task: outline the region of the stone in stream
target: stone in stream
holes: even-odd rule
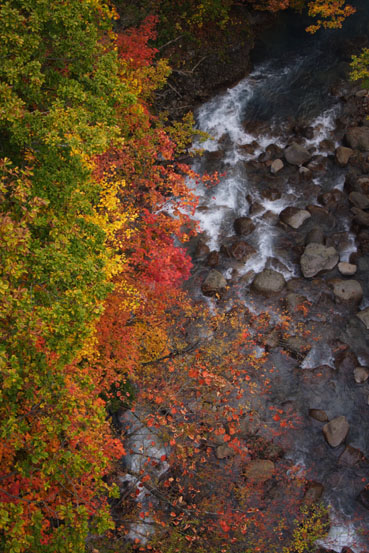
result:
[[[369,199],[367,195],[361,193],[361,192],[354,191],[349,194],[349,201],[356,207],[363,210],[367,209],[369,206]]]
[[[303,181],[304,180],[308,180],[312,178],[312,172],[306,167],[303,166],[299,168],[299,174]]]
[[[292,292],[286,295],[285,301],[287,310],[292,313],[295,313],[297,309],[307,301],[307,299],[305,296]]]
[[[337,162],[341,167],[345,167],[348,164],[349,160],[353,153],[353,150],[350,148],[342,146],[341,146],[337,148],[335,153]]]
[[[366,460],[364,455],[360,450],[355,448],[350,445],[346,445],[345,449],[338,459],[338,462],[340,465],[353,466],[360,463],[361,462]]]
[[[369,307],[358,312],[356,315],[363,323],[368,331],[369,329]]]
[[[323,272],[332,270],[337,264],[339,260],[339,256],[335,248],[331,247],[327,247],[321,244],[315,243],[309,243],[306,247],[304,252],[300,260],[301,269],[304,277],[307,278],[311,278]]]
[[[359,208],[355,207],[354,207],[350,209],[354,216],[354,222],[356,222],[359,226],[369,227],[369,213]]]
[[[262,191],[262,195],[264,199],[265,198],[270,201],[276,201],[280,199],[282,194],[281,193],[277,188],[269,188],[267,189]]]
[[[219,252],[215,250],[214,250],[210,252],[207,258],[207,265],[210,267],[214,267],[218,265],[219,263]]]
[[[281,292],[285,285],[285,280],[283,275],[271,269],[264,269],[261,273],[257,274],[252,284],[252,290],[257,293],[267,297],[275,295]]]
[[[224,277],[219,271],[212,269],[208,274],[201,286],[202,293],[207,296],[220,295],[225,289],[227,285],[226,279]]]
[[[323,230],[319,227],[315,227],[309,231],[305,239],[305,243],[306,245],[310,243],[324,244],[325,240],[324,234]]]
[[[249,258],[253,256],[256,252],[255,248],[246,242],[238,239],[236,240],[231,240],[230,243],[226,243],[221,246],[221,252],[225,255],[232,258],[241,263],[246,263]]]
[[[324,491],[324,487],[321,483],[313,481],[309,481],[311,482],[308,482],[304,496],[304,502],[309,505],[310,505],[319,501]]]
[[[286,208],[280,213],[280,217],[281,221],[290,226],[294,229],[297,229],[301,227],[305,221],[311,217],[311,215],[308,211],[291,206]]]
[[[354,379],[357,384],[359,384],[363,383],[367,381],[369,377],[369,369],[365,367],[356,367],[354,370]]]
[[[345,416],[340,416],[333,419],[329,422],[325,424],[322,430],[326,440],[328,444],[332,447],[338,447],[345,439],[349,431],[349,425]]]
[[[360,283],[355,280],[345,280],[336,278],[330,280],[329,283],[332,286],[334,295],[338,300],[342,302],[346,302],[359,303],[363,296],[363,290]]]
[[[263,482],[269,479],[273,476],[275,468],[274,464],[271,460],[255,459],[257,460],[250,461],[243,471],[245,477],[249,480],[256,482]]]
[[[253,232],[255,228],[255,225],[249,217],[240,217],[236,219],[235,220],[233,225],[236,233],[236,234],[241,235],[247,235]]]
[[[338,265],[338,269],[340,273],[344,276],[350,276],[354,275],[357,271],[357,265],[346,262],[340,262]]]
[[[320,422],[327,422],[330,420],[329,419],[326,412],[324,410],[311,408],[310,410],[309,408],[309,416],[314,419]]]
[[[356,150],[365,151],[369,151],[369,127],[353,127],[347,130],[346,136],[346,140],[348,144],[352,149]]]
[[[207,256],[209,254],[210,250],[206,243],[201,239],[200,239],[197,244],[194,254],[195,259],[196,258],[199,258]]]
[[[284,150],[284,154],[286,161],[292,165],[300,166],[304,164],[309,161],[312,157],[311,153],[304,147],[294,141],[291,145]]]
[[[280,159],[275,159],[272,163],[270,167],[270,170],[272,174],[276,174],[283,169],[284,165],[282,160]]]

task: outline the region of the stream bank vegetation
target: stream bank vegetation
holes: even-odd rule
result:
[[[201,179],[186,165],[177,161],[177,155],[193,137],[189,124],[171,126],[151,112],[154,93],[164,85],[171,69],[166,60],[155,58],[155,25],[172,3],[161,3],[153,16],[144,17],[140,26],[115,33],[116,10],[101,0],[56,0],[51,8],[46,0],[8,0],[0,8],[1,173],[0,190],[0,250],[2,273],[0,284],[1,380],[0,409],[1,436],[0,513],[0,549],[5,553],[75,553],[87,550],[119,552],[135,549],[143,551],[297,551],[302,553],[327,531],[326,509],[305,499],[305,478],[284,456],[272,439],[296,423],[294,415],[270,408],[270,421],[257,421],[257,411],[250,398],[261,403],[270,385],[266,354],[259,354],[270,324],[266,315],[255,316],[242,306],[227,307],[226,296],[219,299],[219,311],[193,300],[182,287],[193,266],[184,245],[197,231],[191,217],[198,200],[186,186],[186,177]],[[121,486],[128,472],[124,459],[135,453],[127,449],[127,429],[118,422],[128,408],[148,428],[154,429],[167,451],[158,459],[138,450],[144,459],[132,487]],[[191,12],[190,23],[201,29],[209,14],[226,27],[230,2],[204,2],[202,12]],[[138,519],[156,531],[147,538],[127,543],[127,536]],[[262,6],[273,11],[288,7],[286,2],[270,2]],[[140,504],[140,488],[146,489],[152,499]],[[280,332],[287,332],[289,322],[281,315]],[[200,177],[211,187],[218,175]],[[343,4],[314,1],[317,8]],[[165,462],[169,466],[159,475],[154,469]],[[188,2],[189,9],[200,10],[200,4]]]

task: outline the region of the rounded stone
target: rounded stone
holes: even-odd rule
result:
[[[285,280],[283,275],[271,269],[265,269],[256,276],[252,284],[252,288],[254,292],[258,293],[267,297],[275,295],[280,293],[285,285]]]
[[[330,282],[333,288],[333,293],[337,299],[343,302],[348,302],[359,303],[363,296],[363,290],[360,283],[358,281],[354,280],[332,279]]]
[[[326,440],[328,444],[332,447],[338,447],[345,439],[349,431],[349,425],[345,416],[340,416],[333,419],[329,422],[325,424],[322,430]]]
[[[201,289],[204,295],[209,296],[213,296],[221,293],[225,289],[227,284],[226,280],[222,274],[214,269],[212,269],[207,276],[202,284]]]
[[[340,273],[344,276],[350,276],[354,275],[357,271],[357,265],[346,262],[340,262],[338,265],[338,269]]]
[[[315,243],[309,243],[306,247],[304,252],[300,260],[301,269],[305,278],[311,278],[324,271],[328,271],[334,268],[337,264],[339,260],[339,256],[335,248],[331,247],[327,247],[321,244]]]
[[[369,369],[365,367],[356,367],[354,370],[354,376],[355,382],[359,384],[363,383],[367,381],[369,377]]]

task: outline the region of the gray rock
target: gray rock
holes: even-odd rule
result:
[[[219,294],[223,292],[227,285],[226,280],[222,274],[214,269],[212,269],[207,276],[202,284],[201,289],[204,295],[209,296],[213,296]]]
[[[368,331],[369,329],[369,307],[362,310],[358,313],[356,315],[363,323]]]
[[[291,292],[291,293],[287,294],[286,299],[285,297],[286,306],[288,311],[294,313],[298,307],[302,304],[308,300],[305,296]]]
[[[338,447],[345,439],[349,431],[349,425],[345,416],[340,416],[333,419],[329,422],[325,424],[322,430],[326,440],[331,447]]]
[[[369,128],[365,127],[352,127],[347,131],[346,136],[346,140],[350,147],[355,150],[356,149],[362,151],[369,151]]]
[[[272,174],[275,174],[282,170],[284,166],[283,162],[281,159],[277,159],[273,161],[270,167],[270,170]]]
[[[250,411],[240,422],[239,426],[240,430],[241,436],[246,438],[251,435],[256,435],[259,431],[262,426],[262,422],[259,415],[256,411]]]
[[[325,240],[324,234],[323,230],[319,227],[314,227],[307,235],[305,239],[305,243],[306,245],[311,243],[324,244]]]
[[[336,159],[338,164],[342,167],[346,166],[349,160],[353,153],[353,149],[341,146],[336,149],[335,155],[336,153]]]
[[[357,266],[353,264],[346,262],[340,262],[338,265],[338,269],[340,273],[344,276],[351,276],[355,274],[357,270]]]
[[[325,271],[328,271],[334,268],[337,264],[339,260],[339,256],[335,248],[331,247],[327,247],[321,244],[313,243],[309,243],[306,247],[304,252],[300,260],[301,269],[305,278],[311,278]]]
[[[364,210],[368,208],[369,206],[369,200],[368,196],[356,191],[354,191],[349,194],[349,201],[356,207]]]
[[[369,227],[369,213],[366,212],[359,208],[355,207],[351,208],[351,210],[354,216],[354,221],[360,225],[360,226]]]
[[[285,280],[283,275],[271,269],[265,269],[256,276],[252,284],[252,288],[254,292],[258,293],[267,297],[275,295],[281,292],[285,285]]]
[[[225,445],[219,445],[216,449],[216,457],[220,460],[230,457],[234,457],[235,453],[234,449],[233,449],[228,446],[224,444]]]
[[[307,344],[306,340],[302,337],[297,335],[298,336],[290,336],[285,340],[283,344],[286,350],[290,352],[295,358],[299,359],[303,359],[311,348],[311,345]]]
[[[354,280],[344,280],[339,278],[330,280],[329,284],[333,287],[333,292],[336,298],[342,302],[346,302],[359,303],[363,296],[363,291],[361,285],[358,281]]]
[[[330,420],[329,419],[326,412],[325,411],[320,409],[316,409],[312,408],[313,409],[309,409],[309,416],[314,419],[320,422],[327,422]]]
[[[287,162],[293,165],[300,166],[309,161],[313,157],[308,150],[302,146],[294,142],[290,146],[285,149],[284,154],[285,158]]]
[[[307,210],[300,209],[293,207],[287,207],[280,213],[280,217],[281,221],[295,229],[297,229],[301,227],[305,221],[311,217],[311,215]]]
[[[252,233],[255,228],[255,226],[251,219],[247,217],[240,217],[234,220],[234,228],[235,232],[239,235],[247,235],[251,233]]]
[[[369,377],[369,369],[365,367],[356,367],[354,370],[354,376],[355,382],[359,384],[363,383],[367,381]]]

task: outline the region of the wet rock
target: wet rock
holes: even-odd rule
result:
[[[256,276],[252,284],[252,290],[257,293],[263,295],[267,297],[275,295],[281,292],[285,285],[285,280],[283,275],[271,269],[265,269]]]
[[[283,341],[283,345],[286,350],[296,358],[302,360],[311,348],[311,345],[307,344],[305,339],[300,336],[290,336],[285,340]]]
[[[282,160],[281,159],[277,159],[273,161],[270,167],[270,170],[272,174],[276,174],[283,169],[284,165]]]
[[[343,192],[337,189],[332,190],[320,195],[318,198],[319,202],[325,206],[329,208],[333,207],[334,206],[339,202],[343,200],[345,196]]]
[[[335,218],[327,209],[320,206],[314,205],[310,205],[305,208],[309,211],[315,224],[327,230],[331,230],[335,227],[336,223]]]
[[[266,222],[270,225],[274,226],[278,224],[279,222],[279,217],[277,214],[270,211],[267,211],[263,214],[262,219],[262,220]]]
[[[256,460],[250,461],[244,470],[244,475],[247,479],[257,483],[263,482],[269,479],[273,476],[275,468],[273,461],[267,460],[258,459]]]
[[[208,266],[213,268],[217,266],[219,263],[219,252],[215,250],[214,250],[210,252],[207,258],[206,262]]]
[[[362,505],[364,507],[367,509],[369,509],[369,490],[368,488],[364,488],[359,494],[357,498],[357,499]]]
[[[293,313],[295,313],[299,306],[303,304],[308,300],[305,296],[291,292],[291,293],[287,294],[285,301],[287,310]]]
[[[260,203],[256,202],[252,204],[250,208],[250,215],[255,216],[259,215],[264,212],[265,209],[264,208]]]
[[[290,146],[285,149],[284,154],[286,161],[292,165],[300,166],[304,164],[309,161],[312,157],[310,153],[306,148],[295,142],[293,142]]]
[[[327,159],[325,156],[321,155],[317,155],[312,158],[312,160],[308,163],[307,168],[314,173],[319,172],[325,172],[327,168]]]
[[[306,181],[311,179],[312,177],[312,172],[306,167],[303,166],[299,168],[299,174],[301,178],[301,179]]]
[[[314,419],[320,422],[327,422],[330,420],[329,419],[326,412],[325,411],[320,409],[316,409],[312,408],[313,409],[309,409],[309,416]]]
[[[207,296],[221,295],[226,288],[227,284],[226,280],[222,274],[214,269],[212,269],[208,274],[201,286],[202,293]]]
[[[367,381],[369,377],[369,369],[365,367],[356,367],[354,370],[354,376],[355,382],[359,384],[363,383]]]
[[[329,422],[325,424],[322,430],[326,440],[328,444],[332,447],[338,447],[345,439],[349,431],[349,425],[345,416],[340,416],[333,419]]]
[[[235,240],[228,245],[224,244],[221,248],[221,252],[226,255],[232,258],[241,263],[246,263],[249,258],[253,256],[256,252],[255,248],[246,242],[241,240]]]
[[[240,217],[234,220],[234,229],[237,235],[247,235],[253,232],[255,228],[255,226],[251,219],[247,217]]]
[[[356,315],[363,323],[368,331],[369,329],[369,307],[362,310],[358,313]]]
[[[311,217],[311,215],[308,211],[290,206],[286,208],[280,213],[280,217],[281,221],[295,229],[297,229],[301,227],[305,221]]]
[[[363,454],[360,450],[355,448],[348,444],[338,460],[339,465],[353,466],[365,460],[365,456]]]
[[[314,228],[310,230],[305,239],[305,243],[306,245],[311,243],[324,244],[325,240],[324,234],[321,228],[319,227],[314,227]]]
[[[207,256],[209,254],[210,250],[208,246],[204,241],[200,239],[197,244],[194,254],[195,259],[196,258],[199,258]]]
[[[359,303],[363,296],[363,290],[360,283],[355,280],[345,280],[336,278],[338,279],[331,279],[328,283],[332,286],[335,297],[339,300],[343,302]]]
[[[367,151],[369,150],[369,128],[365,127],[352,127],[347,131],[346,136],[346,140],[349,146],[354,150]]]
[[[353,153],[353,149],[341,146],[336,149],[336,154],[335,152],[337,162],[341,167],[345,167],[349,161],[349,160]]]
[[[318,502],[321,498],[324,491],[324,487],[321,483],[313,481],[309,481],[311,482],[308,482],[304,496],[304,502],[309,505]]]
[[[344,276],[351,276],[355,274],[357,270],[357,266],[353,264],[346,262],[340,262],[338,265],[338,269],[340,273]]]
[[[232,457],[235,455],[235,450],[224,444],[223,445],[219,445],[216,449],[215,456],[220,460],[227,458]]]
[[[359,208],[355,207],[351,208],[351,210],[354,216],[354,220],[358,225],[366,227],[369,227],[369,213],[366,212]]]
[[[363,210],[367,209],[369,206],[369,200],[368,196],[356,191],[354,191],[349,194],[349,200],[354,206]]]
[[[300,260],[301,269],[305,278],[311,278],[323,272],[333,269],[337,264],[339,260],[339,256],[334,247],[327,247],[321,244],[313,243],[309,243],[306,247],[304,252]]]
[[[280,199],[281,197],[281,191],[276,188],[268,188],[262,192],[262,196],[270,201],[276,201]]]
[[[329,152],[333,152],[335,148],[335,145],[333,141],[328,139],[323,139],[319,144],[319,149],[320,151]]]

